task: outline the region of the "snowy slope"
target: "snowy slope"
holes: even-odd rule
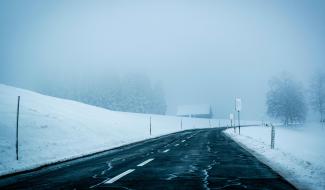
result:
[[[270,149],[270,143],[271,131],[270,127],[247,127],[241,129],[241,135],[236,134],[232,129],[225,130],[225,133],[250,150],[271,167],[280,173],[290,181],[301,189],[317,189],[321,190],[325,189],[325,130],[323,130],[318,126],[310,124],[303,128],[290,128],[276,127],[275,132],[275,150]]]
[[[71,158],[104,150],[153,137],[178,131],[180,131],[180,117],[152,115],[152,136],[149,135],[149,119],[150,115],[119,112],[112,111],[93,106],[88,105],[73,101],[51,97],[28,91],[0,84],[0,175],[31,168],[44,164]],[[15,132],[16,118],[17,96],[21,96],[19,135],[20,139],[19,145],[20,149],[20,161],[15,161]],[[183,118],[183,129],[210,127],[209,120],[205,119]],[[211,126],[219,126],[219,120],[211,120]],[[221,120],[220,125],[224,125],[229,121],[225,120]]]

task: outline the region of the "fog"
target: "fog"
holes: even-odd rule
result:
[[[325,1],[235,1],[71,1],[0,1],[0,82],[12,85],[30,88],[44,84],[44,81],[61,82],[67,80],[85,79],[95,77],[100,80],[101,76],[139,72],[147,75],[153,80],[162,82],[165,90],[168,108],[167,114],[173,115],[178,105],[187,104],[208,103],[214,105],[217,117],[227,117],[234,109],[234,97],[241,97],[243,101],[243,119],[262,119],[266,117],[265,95],[268,88],[268,81],[271,77],[284,72],[290,73],[294,78],[306,84],[315,71],[323,68],[325,61],[324,47],[325,43]]]

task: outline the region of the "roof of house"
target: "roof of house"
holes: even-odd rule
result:
[[[203,115],[210,114],[211,110],[211,106],[208,104],[200,104],[196,105],[188,105],[178,106],[177,114],[178,116],[191,115],[198,115],[205,114]]]

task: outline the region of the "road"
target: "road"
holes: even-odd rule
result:
[[[295,188],[274,171],[267,166],[260,162],[252,155],[229,138],[223,135],[220,128],[204,129],[184,131],[149,140],[101,153],[97,155],[43,168],[37,171],[1,179],[0,180],[0,189],[161,189],[165,190],[172,189],[182,190],[197,189],[278,189],[290,190]]]

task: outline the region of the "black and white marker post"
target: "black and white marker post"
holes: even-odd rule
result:
[[[18,140],[19,136],[19,130],[18,132],[19,126],[19,117],[20,101],[20,96],[18,96],[17,112],[16,123],[16,160],[20,159],[19,158],[19,149],[18,151],[19,145],[19,138]]]
[[[235,110],[237,111],[238,115],[238,120],[239,134],[240,136],[240,112],[242,108],[242,105],[241,98],[236,98],[235,103]]]

